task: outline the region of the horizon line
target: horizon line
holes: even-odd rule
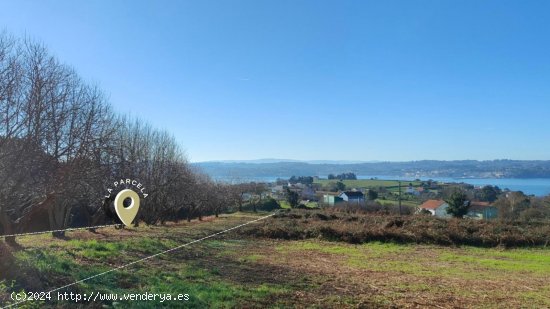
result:
[[[341,164],[383,163],[407,163],[412,162],[433,161],[446,162],[469,161],[485,162],[500,161],[529,161],[533,162],[540,161],[550,161],[550,159],[509,159],[505,158],[495,159],[431,159],[405,160],[349,160],[327,159],[315,159],[311,160],[289,159],[263,158],[261,159],[223,159],[215,160],[193,161],[189,161],[189,163],[254,163],[300,163],[323,162],[332,163],[342,162]],[[262,161],[271,161],[269,162],[260,162]]]

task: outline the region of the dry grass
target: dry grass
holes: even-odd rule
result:
[[[266,240],[241,250],[251,254],[255,258],[248,264],[257,265],[257,269],[270,269],[270,267],[284,267],[286,272],[303,277],[302,281],[307,282],[307,286],[295,290],[290,297],[290,304],[304,306],[309,305],[331,308],[381,307],[414,308],[542,308],[550,306],[550,264],[542,265],[540,269],[527,267],[508,267],[515,264],[530,265],[533,260],[540,259],[542,263],[548,263],[550,259],[550,250],[520,249],[506,250],[466,248],[453,248],[425,245],[405,245],[374,243],[356,245],[315,240],[298,241]],[[482,260],[476,262],[479,256]]]
[[[546,247],[550,242],[550,222],[505,222],[465,219],[442,219],[424,215],[404,216],[386,215],[380,214],[350,213],[337,209],[326,209],[324,210],[294,210],[283,212],[260,224],[247,228],[247,233],[259,237],[293,240],[315,238],[352,243],[363,243],[371,241],[449,245],[464,245],[484,247],[516,247],[539,246]]]

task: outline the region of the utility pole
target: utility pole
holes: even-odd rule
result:
[[[399,213],[401,217],[402,214],[402,210],[401,193],[401,181],[398,181],[399,197],[398,196],[399,208]]]

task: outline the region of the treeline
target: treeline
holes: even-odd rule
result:
[[[473,201],[481,201],[488,202],[498,210],[498,219],[505,221],[515,220],[524,221],[529,221],[550,220],[550,195],[540,197],[534,196],[529,196],[520,191],[514,191],[502,190],[497,186],[491,186],[489,185],[478,188],[470,184],[462,184],[447,185],[443,190],[441,198],[448,201],[456,191],[462,195],[464,200]]]
[[[288,183],[292,184],[296,184],[300,183],[305,185],[309,185],[313,183],[314,182],[314,178],[311,176],[291,176],[288,181]]]
[[[533,221],[550,220],[550,196],[541,197],[527,196],[521,192],[509,192],[500,195],[493,205],[498,209],[498,216],[500,220],[507,221],[519,220],[520,221]]]
[[[4,32],[0,34],[0,235],[109,223],[108,209],[101,205],[110,202],[103,199],[109,186],[116,180],[129,178],[139,180],[147,189],[148,196],[142,202],[137,220],[150,224],[162,223],[167,220],[188,219],[209,214],[217,214],[235,203],[242,196],[239,187],[213,182],[206,176],[192,169],[188,163],[182,149],[169,133],[152,128],[149,124],[114,113],[103,92],[97,86],[84,82],[73,69],[52,56],[44,45],[28,39],[17,39]]]
[[[352,173],[353,172],[347,172],[349,173],[344,173],[336,175],[332,174],[329,174],[328,177],[329,180],[356,180],[357,178],[356,174]]]

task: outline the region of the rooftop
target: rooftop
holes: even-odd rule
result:
[[[436,209],[445,203],[445,201],[441,200],[427,200],[419,207],[422,209]]]

